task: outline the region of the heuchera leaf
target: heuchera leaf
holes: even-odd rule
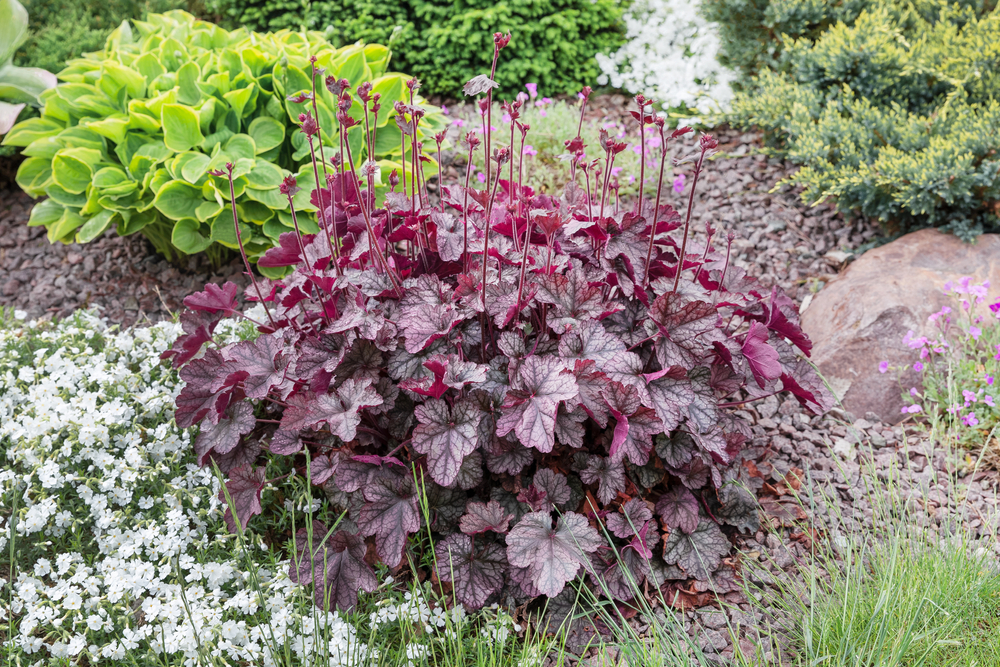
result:
[[[357,520],[358,527],[363,535],[375,535],[378,554],[386,565],[393,569],[400,563],[407,536],[420,529],[420,517],[417,501],[417,495],[412,478],[378,477],[362,490],[366,503],[360,510]]]
[[[384,401],[371,385],[371,379],[358,380],[348,379],[334,392],[314,397],[307,394],[297,395],[290,400],[282,419],[282,429],[297,429],[310,427],[324,423],[328,424],[331,432],[346,442],[352,441],[356,436],[356,430],[361,421],[360,409],[379,405]]]
[[[218,380],[227,377],[230,370],[222,356],[215,349],[208,349],[203,357],[191,361],[180,370],[180,377],[185,384],[176,400],[175,422],[179,428],[187,428],[203,420],[207,420],[210,426],[218,423],[219,417],[227,408],[232,391],[230,387],[218,386],[225,383]]]
[[[451,290],[444,285],[436,275],[424,274],[408,289],[400,304],[400,315],[398,324],[404,335],[406,351],[412,354],[421,351],[436,339],[447,335],[456,324],[464,318],[451,300]]]
[[[604,504],[608,504],[616,497],[618,493],[625,490],[626,480],[624,467],[621,462],[598,456],[587,456],[587,467],[580,471],[581,480],[586,484],[598,483],[598,499]]]
[[[692,493],[682,486],[676,486],[661,496],[656,504],[655,510],[657,514],[670,529],[679,529],[687,533],[695,532],[699,522],[699,503]]]
[[[239,443],[242,436],[252,431],[256,424],[252,404],[241,402],[233,405],[226,411],[226,416],[220,419],[216,425],[207,424],[199,433],[195,441],[195,451],[199,458],[199,463],[203,464],[210,450],[220,454],[226,454],[235,448]]]
[[[620,460],[626,456],[633,464],[644,465],[649,459],[649,454],[652,448],[652,436],[663,431],[662,423],[651,408],[641,407],[639,392],[632,386],[611,382],[602,394],[616,421],[613,439],[609,453],[612,460]]]
[[[694,577],[702,581],[707,580],[710,573],[718,568],[723,556],[729,553],[731,546],[729,541],[716,524],[708,520],[701,520],[693,532],[689,533],[679,530],[671,532],[664,545],[664,560],[669,564],[677,564]]]
[[[235,509],[236,516],[244,531],[250,518],[261,513],[261,493],[266,482],[265,468],[246,465],[229,471],[229,478],[225,485],[232,502],[232,509],[227,504],[224,517],[231,533],[237,533],[236,524],[231,510]],[[226,505],[225,491],[219,490],[219,499]]]
[[[287,363],[282,354],[282,343],[276,336],[262,335],[252,341],[241,341],[226,351],[226,359],[232,362],[234,369],[247,373],[243,380],[243,387],[247,397],[253,399],[259,399],[265,397],[271,389],[285,381],[284,374]]]
[[[621,513],[610,514],[606,520],[608,529],[618,537],[630,539],[638,533],[653,516],[653,513],[641,498],[632,498],[621,507]]]
[[[558,358],[530,356],[520,365],[518,373],[511,381],[511,387],[504,402],[501,416],[497,423],[497,434],[503,436],[513,430],[521,443],[543,452],[550,452],[554,445],[554,430],[557,410],[560,402],[570,400],[577,396],[578,390],[573,375],[566,370]]]
[[[555,306],[548,311],[548,323],[556,333],[561,334],[576,326],[580,325],[582,321],[596,318],[605,312],[601,286],[590,286],[583,269],[575,268],[568,271],[565,275],[556,273],[545,277],[538,283],[537,301]]]
[[[237,297],[238,289],[237,285],[228,281],[222,288],[212,282],[205,285],[205,291],[193,293],[185,298],[183,302],[191,310],[228,315],[238,314],[238,307]]]
[[[414,428],[412,439],[414,449],[427,456],[428,471],[435,482],[443,486],[450,486],[457,479],[464,457],[470,454],[478,445],[478,427],[483,414],[478,405],[470,400],[458,400],[451,409],[446,401],[432,398],[415,408],[415,415],[420,424]]]
[[[551,511],[556,508],[564,505],[571,499],[572,495],[565,476],[550,469],[544,468],[535,473],[531,486],[544,493],[544,502],[540,504],[542,511]]]
[[[370,592],[376,590],[378,582],[372,569],[365,561],[366,547],[362,538],[339,529],[327,538],[328,529],[324,523],[314,520],[312,526],[312,542],[319,545],[311,547],[308,529],[302,528],[296,533],[295,550],[289,573],[291,580],[301,584],[315,584],[315,598],[317,606],[328,609],[332,607],[345,612],[352,610],[356,604],[359,590]]]
[[[481,608],[491,594],[498,591],[503,585],[507,562],[504,551],[498,544],[486,543],[480,550],[476,551],[471,537],[460,533],[453,533],[437,544],[435,549],[437,558],[436,567],[439,579],[453,583],[455,594],[461,602],[473,609]]]
[[[782,372],[778,352],[767,343],[768,337],[768,328],[758,322],[752,322],[743,342],[742,347],[743,354],[759,387],[763,389],[768,381],[779,378]]]
[[[554,526],[549,512],[535,512],[525,515],[507,536],[507,558],[514,567],[528,568],[531,583],[544,595],[554,597],[561,592],[566,583],[576,577],[580,567],[588,557],[584,554],[595,552],[601,545],[602,541],[597,531],[591,527],[584,516],[571,512],[561,515]]]
[[[507,532],[509,523],[513,517],[505,511],[498,501],[491,500],[486,503],[471,501],[466,507],[466,514],[461,517],[459,525],[461,531],[467,535],[474,535],[488,531],[491,531],[502,534]]]

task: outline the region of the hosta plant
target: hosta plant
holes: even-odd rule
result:
[[[503,594],[505,600],[556,595],[582,572],[621,599],[631,596],[629,580],[653,586],[713,575],[730,549],[729,533],[757,529],[759,515],[739,462],[750,427],[726,408],[787,390],[809,409],[824,410],[831,399],[805,358],[811,344],[798,325],[797,307],[778,289],[764,290],[729,260],[731,236],[723,249],[695,245],[690,234],[691,199],[684,219],[657,194],[619,208],[609,196],[609,171],[625,144],[603,136],[601,146],[585,147],[579,137],[567,139],[567,149],[576,156],[599,151],[604,159],[581,163],[560,196],[538,195],[520,184],[520,165],[510,159],[530,129],[519,124],[509,133],[466,136],[470,162],[483,150],[486,187],[445,187],[440,202],[430,201],[421,188],[400,188],[394,175],[383,208],[373,204],[370,176],[346,154],[339,170],[312,199],[329,203],[316,234],[286,232],[258,264],[293,269],[280,281],[255,277],[244,295],[260,309],[257,338],[230,345],[215,344],[212,330],[223,317],[242,316],[235,284],[211,285],[185,299],[184,334],[168,352],[186,384],[177,399],[176,423],[201,428],[194,445],[200,462],[224,472],[233,530],[261,514],[268,458],[293,457],[294,472],[321,486],[344,519],[335,527],[311,523],[292,544],[292,577],[315,588],[317,600],[345,608],[376,584],[369,563],[373,554],[391,569],[407,562],[408,536],[429,529],[436,542],[435,576],[463,604],[476,608]],[[496,60],[510,36],[495,35],[494,70],[468,82],[466,93],[481,96],[483,115],[489,117]],[[688,130],[669,131],[640,96],[635,115],[642,135],[657,133],[665,143]],[[705,135],[694,158],[692,190],[716,141]],[[419,104],[399,107],[409,137],[422,121]],[[281,186],[294,218],[298,184],[289,178]],[[307,114],[302,132],[320,131]],[[506,106],[518,123],[519,105]]]
[[[282,233],[294,228],[289,202],[277,189],[282,179],[292,175],[303,188],[295,202],[300,230],[316,232],[317,202],[310,202],[316,153],[318,174],[334,172],[333,155],[349,145],[358,164],[368,164],[376,187],[381,187],[381,170],[399,166],[403,134],[395,120],[397,103],[418,101],[404,85],[407,76],[388,72],[389,50],[379,45],[331,47],[319,33],[281,31],[270,35],[226,30],[180,11],[149,15],[146,21],[125,22],[109,36],[105,50],[72,61],[58,76],[65,83],[46,93],[41,117],[21,122],[5,137],[4,144],[23,147],[27,158],[18,172],[18,184],[33,197],[49,196],[33,209],[29,224],[46,226],[50,241],[90,242],[115,224],[120,235],[142,232],[160,253],[175,260],[187,254],[239,247],[229,206],[234,198],[240,216],[243,247],[252,262],[275,244]],[[443,120],[436,108],[428,107],[417,134],[429,143]],[[320,119],[324,133],[309,138],[294,130],[305,111]],[[339,98],[346,87],[353,101],[344,122],[337,122]],[[229,162],[234,165],[233,183],[212,173]],[[370,129],[375,140],[365,141],[364,129]]]

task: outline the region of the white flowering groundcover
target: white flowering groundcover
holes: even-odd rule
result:
[[[176,428],[172,418],[174,399],[181,387],[176,373],[158,359],[181,329],[174,322],[117,332],[92,313],[80,312],[60,323],[26,322],[0,309],[0,574],[0,657],[5,665],[79,664],[182,665],[341,665],[412,664],[460,635],[470,624],[463,613],[430,606],[418,589],[400,596],[388,577],[379,592],[363,600],[364,609],[350,617],[316,609],[310,591],[291,582],[278,545],[270,549],[258,535],[231,536],[224,526],[216,476],[195,464],[190,432]],[[309,499],[307,489],[286,487],[266,489],[265,500],[285,497],[283,510],[270,526],[277,535],[288,534],[297,515],[300,523],[322,503]],[[506,638],[513,623],[507,615],[493,609],[488,623],[476,625],[489,642]],[[228,320],[218,327],[223,338],[252,335],[252,328]]]
[[[697,0],[635,0],[625,14],[626,42],[616,53],[596,55],[602,73],[599,83],[651,96],[666,109],[689,110],[704,115],[712,115],[727,112],[733,95],[730,85],[738,75],[717,62],[720,41],[715,24],[707,21],[701,16]]]

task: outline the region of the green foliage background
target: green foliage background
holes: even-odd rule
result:
[[[490,66],[493,31],[512,32],[511,47],[504,52],[497,76],[503,95],[512,96],[522,89],[525,82],[535,82],[548,94],[577,92],[582,86],[593,84],[600,72],[594,54],[613,51],[623,42],[622,13],[628,3],[617,0],[404,0],[393,4],[365,0],[208,0],[207,11],[217,13],[224,22],[257,30],[272,30],[303,25],[311,29],[324,30],[335,45],[357,42],[389,44],[393,49],[393,67],[415,74],[424,84],[424,93],[460,97],[462,84]]]
[[[803,199],[812,202],[832,196],[841,210],[879,220],[888,235],[897,235],[922,226],[937,226],[967,239],[1000,226],[1000,157],[997,152],[1000,127],[1000,15],[992,1],[901,0],[784,0],[772,3],[761,0],[707,0],[706,12],[721,25],[726,61],[744,74],[731,114],[732,123],[762,128],[769,138],[771,151],[804,166],[789,181],[804,186]]]

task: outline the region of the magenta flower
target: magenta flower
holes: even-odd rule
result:
[[[982,333],[982,331],[979,327],[975,326],[969,326],[969,333],[973,338],[973,339],[977,341]]]
[[[979,424],[979,421],[976,416],[974,412],[970,411],[967,415],[963,416],[961,419],[964,424],[969,427],[973,427]]]
[[[916,388],[917,387],[912,387],[909,392],[911,396],[917,397],[919,394]]]
[[[991,375],[986,375],[985,378],[987,385],[993,386],[994,382],[994,377]]]
[[[965,407],[977,402],[976,394],[971,391],[967,390],[963,390],[962,394],[965,401]]]
[[[451,122],[451,123],[457,127],[464,127],[465,123],[464,120],[460,119],[461,118],[457,118]]]
[[[537,83],[526,83],[525,86],[531,99],[537,98]]]
[[[889,365],[888,361],[882,361],[881,363],[880,361],[878,368],[880,373],[886,373],[888,370]]]
[[[990,394],[986,394],[983,399],[983,402],[987,405],[991,407],[995,407],[995,403],[993,398]]]
[[[508,113],[504,113],[502,117],[502,122],[506,123],[510,123],[511,121],[511,117]]]
[[[905,414],[909,413],[910,414],[915,414],[921,412],[921,406],[916,404],[901,408],[901,413]]]
[[[914,371],[918,372],[922,372],[924,369],[924,364],[918,361],[913,364],[913,367]]]
[[[485,183],[486,179],[486,175],[482,172],[478,172],[476,176],[477,180],[481,183]]]
[[[449,111],[446,105],[442,105],[441,108],[441,110],[442,114],[447,115],[449,114]]]
[[[538,152],[533,146],[529,144],[525,144],[523,148],[523,155],[533,156],[538,154]]]
[[[673,188],[675,192],[679,194],[683,192],[685,185],[685,174],[680,174],[673,180]]]

